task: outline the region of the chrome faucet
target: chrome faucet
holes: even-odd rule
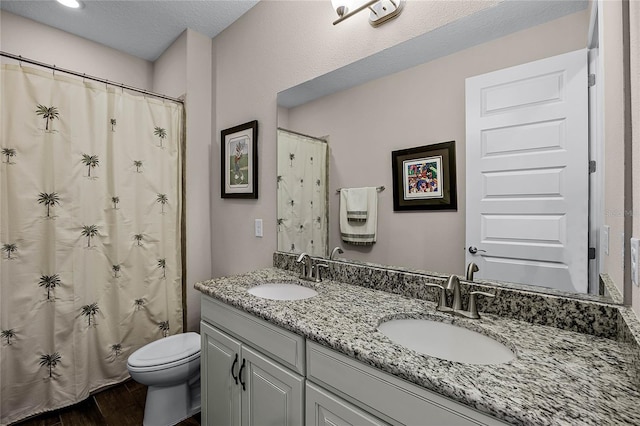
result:
[[[306,279],[311,279],[312,275],[312,264],[311,257],[306,253],[304,252],[300,254],[300,255],[296,261],[297,263],[301,263],[302,265],[302,269],[301,276],[299,277]]]
[[[330,266],[326,263],[317,263],[313,266],[311,257],[306,253],[301,253],[296,262],[302,264],[302,270],[300,278],[305,280],[319,282],[322,280],[321,268],[328,268]],[[314,270],[315,272],[315,278],[314,275]]]
[[[452,274],[447,281],[446,287],[440,286],[441,290],[440,300],[436,310],[446,312],[472,319],[479,319],[480,316],[477,310],[477,305],[476,301],[477,295],[482,295],[488,297],[494,298],[495,294],[479,291],[471,291],[469,297],[468,310],[466,311],[462,309],[462,303],[460,289],[460,283],[458,277]],[[453,299],[451,307],[447,306],[446,294],[446,290],[453,290]]]
[[[460,283],[458,277],[455,275],[451,275],[447,281],[446,290],[453,290],[453,299],[451,309],[454,311],[458,311],[462,310],[462,304],[460,290]]]
[[[334,260],[336,255],[336,253],[341,254],[345,253],[344,252],[342,248],[338,246],[332,250],[332,251],[329,258],[330,260]]]
[[[478,267],[474,262],[470,262],[467,267],[466,274],[466,280],[469,281],[473,281],[473,279],[474,273],[479,271]]]

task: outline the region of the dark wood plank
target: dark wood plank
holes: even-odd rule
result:
[[[200,426],[201,424],[200,417],[200,413],[198,413],[198,414],[190,418],[184,420],[180,422],[177,426]]]
[[[135,391],[143,388],[146,389],[146,386],[135,381],[131,379],[130,379],[123,383],[131,393]]]
[[[132,390],[130,390],[131,397],[133,401],[135,401],[137,405],[143,409],[144,409],[146,401],[147,387],[143,385],[141,385],[136,387]]]
[[[58,410],[42,414],[13,424],[13,426],[61,426],[61,421]]]
[[[128,381],[124,383],[102,391],[73,406],[40,415],[12,425],[13,426],[133,426],[141,425],[144,417],[144,407],[146,399],[147,387],[133,381]],[[201,416],[199,412],[194,416],[179,423],[179,426],[201,426]]]
[[[64,426],[85,426],[89,425],[96,426],[107,426],[107,424],[96,404],[93,397],[89,397],[89,398],[73,406],[60,410],[60,417]]]
[[[126,386],[120,385],[105,390],[94,395],[95,401],[107,424],[117,426],[134,426],[142,424],[144,413],[144,406],[140,406],[133,397]]]

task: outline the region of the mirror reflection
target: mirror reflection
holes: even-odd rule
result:
[[[278,250],[296,253],[305,252],[313,256],[327,256],[328,239],[327,202],[327,168],[328,148],[326,140],[278,128],[277,143],[277,222]]]
[[[331,142],[327,193],[328,247],[342,246],[344,259],[439,273],[465,276],[471,261],[478,266],[473,280],[525,284],[527,289],[588,295],[604,294],[601,275],[614,293],[619,292],[606,273],[621,275],[622,257],[612,251],[606,256],[599,244],[605,199],[604,189],[622,185],[622,174],[605,176],[602,169],[590,174],[587,165],[596,153],[619,149],[613,140],[601,145],[594,127],[596,108],[588,109],[588,102],[595,102],[593,90],[588,88],[587,74],[598,68],[599,41],[603,36],[593,3],[578,2],[573,10],[562,9],[548,15],[549,21],[521,27],[514,32],[492,39],[473,33],[474,40],[463,41],[466,22],[461,25],[449,50],[415,67],[415,58],[406,59],[410,67],[374,80],[361,81],[344,90],[318,88],[340,77],[339,71],[279,93],[278,126],[307,135],[328,135]],[[457,210],[393,211],[392,152],[455,140]],[[335,189],[386,186],[387,190],[378,194],[377,241],[372,245],[352,245],[342,241],[340,227],[340,198]],[[288,252],[311,252],[308,242],[299,241],[294,247],[280,230],[280,219],[289,201],[278,189],[278,250]],[[282,151],[278,135],[278,175],[287,165],[287,153]],[[313,217],[298,213],[304,229],[313,223]],[[491,33],[500,22],[500,13],[496,11],[494,24],[483,29]],[[403,43],[392,48],[401,56],[409,50]],[[561,2],[545,2],[545,8],[564,7]],[[308,96],[310,86],[326,97]],[[615,206],[623,201],[609,197],[608,205]],[[429,50],[429,37],[423,37],[424,48]],[[347,65],[344,75],[355,74]]]

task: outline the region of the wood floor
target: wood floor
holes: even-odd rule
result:
[[[19,426],[131,426],[142,425],[147,387],[132,380],[129,380],[121,384],[95,394],[83,401],[73,406],[40,415],[12,425]],[[181,422],[178,426],[200,426],[200,413]]]

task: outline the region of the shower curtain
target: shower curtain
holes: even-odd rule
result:
[[[327,170],[328,145],[326,141],[278,128],[277,146],[277,223],[278,250],[293,253],[305,252],[313,256],[327,256],[328,236],[327,209]]]
[[[182,105],[131,95],[117,88],[40,70],[6,64],[2,69],[0,85],[0,256],[0,345],[1,423],[8,423],[38,413],[73,404],[87,397],[95,389],[127,379],[127,356],[146,343],[182,331],[181,186]]]

